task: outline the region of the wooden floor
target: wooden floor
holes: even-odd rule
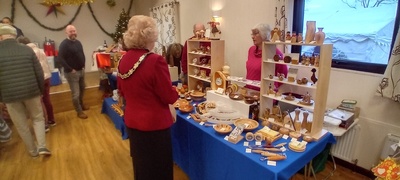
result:
[[[101,113],[101,104],[93,106],[86,112],[90,118],[83,120],[76,117],[76,113],[72,110],[55,114],[57,125],[51,128],[50,132],[46,133],[47,145],[52,152],[52,156],[35,158],[30,157],[12,123],[9,123],[13,131],[12,140],[6,143],[0,143],[0,179],[9,180],[74,180],[78,179],[87,180],[122,180],[133,179],[133,173],[131,159],[129,155],[129,140],[122,140],[120,132],[116,130],[111,120],[105,115]],[[342,167],[338,166],[338,169],[330,179],[337,180],[349,179],[356,180],[362,180],[367,178]],[[186,175],[179,167],[174,166],[174,180],[186,180],[190,179]],[[332,163],[328,161],[328,163],[324,171],[317,174],[317,179],[323,179],[332,169]],[[291,179],[296,180],[303,179],[303,175],[297,174]]]

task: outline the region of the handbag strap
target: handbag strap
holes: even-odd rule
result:
[[[125,79],[131,76],[136,70],[142,62],[147,56],[148,55],[152,53],[153,52],[148,52],[144,54],[139,58],[139,59],[127,73],[123,74],[122,74],[118,72],[118,76],[123,79]]]

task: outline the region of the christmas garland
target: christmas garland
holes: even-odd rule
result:
[[[27,13],[30,18],[31,18],[38,24],[42,27],[49,30],[56,31],[61,31],[65,29],[69,24],[72,24],[75,20],[81,9],[82,5],[82,4],[79,6],[73,18],[65,25],[61,27],[57,28],[53,28],[46,26],[37,20],[27,8],[23,2],[24,1],[20,0],[19,1]],[[16,8],[12,8],[13,10]],[[11,13],[14,14],[14,12]],[[16,0],[12,0],[14,1]]]
[[[33,15],[27,8],[23,2],[24,1],[20,0],[19,1],[30,18],[32,19],[38,24],[45,29],[53,31],[61,31],[65,29],[68,25],[73,23],[81,10],[82,4],[80,5],[79,6],[76,12],[71,20],[65,25],[61,27],[57,28],[48,27],[37,20]],[[90,5],[90,3],[88,3],[88,7],[96,23],[103,32],[109,36],[112,37],[113,33],[109,33],[102,27],[94,14],[94,13]],[[14,23],[15,11],[15,1],[17,0],[12,0],[11,7],[11,19]],[[133,1],[134,0],[130,0],[129,8],[128,10],[128,14],[129,14],[132,7]]]

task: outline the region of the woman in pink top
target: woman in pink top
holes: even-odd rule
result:
[[[247,72],[246,75],[246,79],[251,80],[255,80],[259,81],[261,80],[261,76],[262,54],[262,42],[270,39],[269,37],[271,30],[272,29],[268,26],[270,25],[260,23],[255,26],[251,31],[252,31],[251,38],[252,36],[253,43],[254,45],[249,48],[248,53],[248,59],[246,63],[246,68]],[[285,74],[285,78],[287,76],[288,70],[287,66],[283,65],[277,64],[275,68],[275,75],[277,75],[277,73]],[[277,49],[276,50],[276,54],[280,55],[282,59],[284,54]],[[249,86],[248,88],[259,90],[259,88],[257,87]],[[278,87],[281,85],[276,83],[275,82],[275,86]]]

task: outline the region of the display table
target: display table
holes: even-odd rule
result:
[[[127,135],[126,127],[124,123],[123,117],[119,116],[119,114],[113,110],[111,106],[112,104],[116,104],[118,103],[112,100],[114,99],[110,98],[104,98],[102,108],[101,113],[107,114],[113,122],[116,128],[117,129],[121,131],[123,140],[128,138],[128,133]]]
[[[192,119],[188,119],[188,114],[183,114],[177,111],[177,122],[173,125],[172,130],[173,156],[174,160],[181,169],[188,175],[191,180],[209,180],[252,179],[256,180],[263,179],[269,179],[278,180],[289,179],[308,163],[323,150],[328,143],[336,143],[335,139],[331,133],[328,133],[317,141],[307,144],[306,151],[300,153],[289,150],[287,145],[285,146],[288,150],[286,151],[287,159],[282,161],[277,161],[275,166],[267,165],[267,161],[260,161],[261,154],[256,154],[246,153],[246,148],[243,144],[244,140],[234,144],[224,140],[225,136],[219,134],[211,127],[202,126]],[[273,143],[276,144],[284,142],[290,143],[290,138],[285,139],[281,139]],[[254,141],[249,144],[254,145]]]

